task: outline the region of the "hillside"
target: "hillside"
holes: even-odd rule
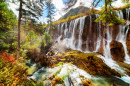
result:
[[[81,13],[83,13],[90,8],[82,6],[81,6],[73,9],[72,9],[62,17],[58,20],[66,19],[68,16],[73,16],[77,15]]]

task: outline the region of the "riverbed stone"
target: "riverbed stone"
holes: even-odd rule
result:
[[[55,60],[56,59],[58,60],[55,62],[53,62],[52,66],[51,64],[47,65],[50,67],[54,67],[54,65],[59,63],[60,62],[66,63],[69,62],[73,62],[73,64],[77,66],[79,68],[84,70],[92,75],[96,75],[107,76],[119,76],[120,78],[120,74],[113,69],[112,69],[104,63],[102,59],[101,59],[96,55],[101,55],[98,53],[84,53],[79,51],[69,50],[70,51],[63,52],[55,56]],[[51,57],[49,58],[48,59],[50,63],[52,62],[52,58]],[[62,60],[63,59],[65,60]]]

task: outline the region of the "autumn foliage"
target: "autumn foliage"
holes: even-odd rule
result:
[[[0,61],[3,60],[12,62],[12,65],[16,64],[16,60],[15,62],[16,58],[16,57],[10,55],[4,54],[6,53],[1,53],[2,58],[0,58]]]

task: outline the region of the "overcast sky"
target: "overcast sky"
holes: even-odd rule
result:
[[[62,16],[68,12],[70,10],[66,11],[63,11],[63,9],[65,6],[64,1],[66,0],[52,0],[52,3],[55,5],[56,9],[56,13],[54,15],[54,19],[57,20]],[[79,6],[81,1],[82,2],[83,2],[85,7],[90,7],[93,0],[77,0],[77,3],[71,8],[75,8]],[[10,6],[9,6],[14,12],[18,17],[18,11],[14,10],[20,5],[15,5],[10,3]],[[121,0],[118,0],[116,1],[111,5],[118,7],[122,6],[125,4],[121,3]],[[45,7],[43,11],[45,13],[43,15],[40,19],[40,21],[42,21],[46,22],[47,18],[46,20],[46,14],[47,16],[46,12]],[[99,3],[99,4],[97,8],[97,9],[101,9],[99,8],[102,6],[103,2]]]

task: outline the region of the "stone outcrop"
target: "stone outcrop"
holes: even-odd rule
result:
[[[126,43],[129,56],[130,54],[130,26],[129,29],[127,36]]]
[[[96,56],[101,54],[95,53],[84,53],[79,51],[69,50],[65,51],[67,52],[63,52],[59,54],[52,58],[53,57],[49,58],[48,56],[48,60],[49,64],[48,62],[49,65],[47,66],[52,67],[56,67],[54,66],[60,62],[69,63],[69,62],[73,62],[74,66],[75,65],[79,68],[84,70],[92,75],[108,76],[119,76],[120,78],[120,74],[113,69],[112,69],[104,63],[102,59]]]
[[[118,61],[124,61],[125,59],[125,54],[124,49],[122,43],[116,41],[112,41],[110,44],[110,50],[112,57],[113,60]]]

